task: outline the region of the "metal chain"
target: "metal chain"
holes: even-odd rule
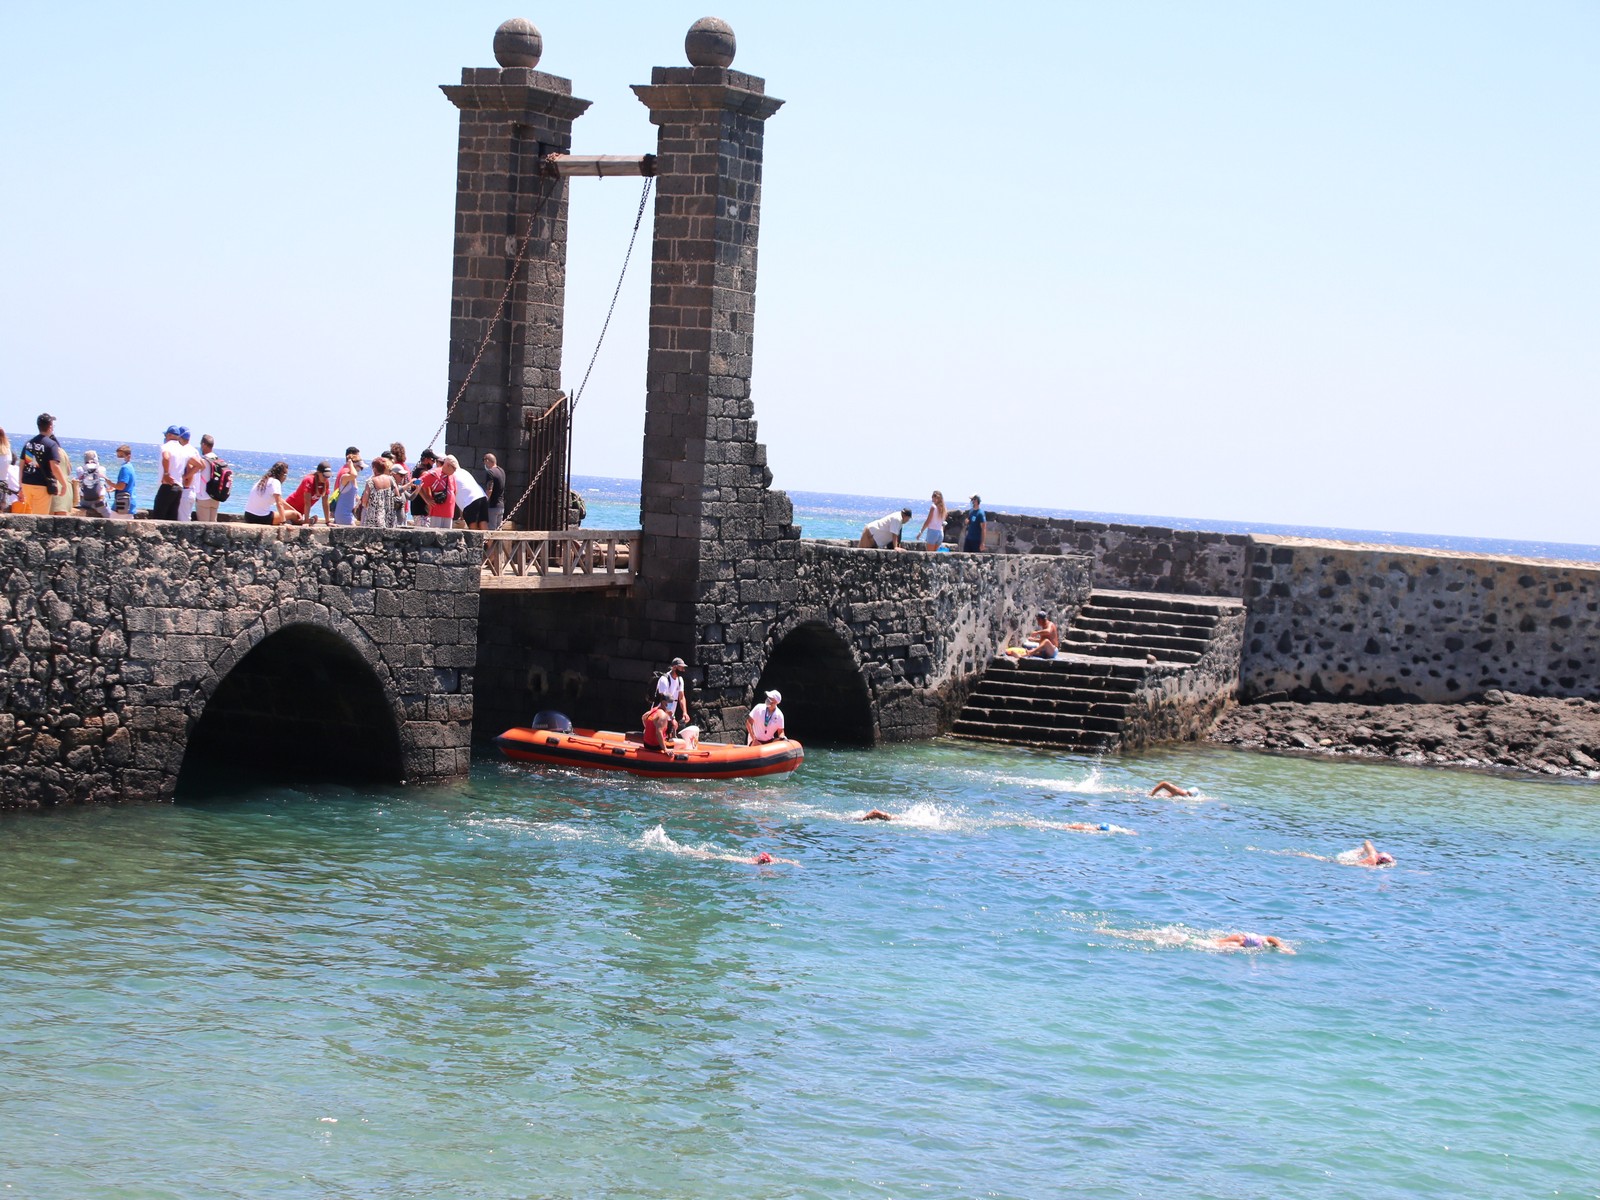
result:
[[[423,444],[429,448],[437,444],[455,410],[459,405],[494,335],[495,329],[505,309],[511,294],[517,283],[520,270],[540,228],[540,220],[545,203],[550,193],[541,190],[529,219],[529,225],[494,313],[487,323],[483,337],[468,370],[448,408],[444,418],[434,436]]]
[[[569,419],[589,381],[614,313],[626,275],[653,184],[653,177],[646,176],[630,239],[616,286],[594,350],[579,386],[569,400]],[[553,450],[547,454],[522,495],[505,514],[498,528],[503,528],[529,498],[553,457]],[[559,404],[541,414],[540,421],[557,410]]]
[[[593,352],[579,386],[571,397],[574,410],[588,383],[613,316],[631,259],[654,181],[652,176],[646,176],[628,245],[617,283]]]

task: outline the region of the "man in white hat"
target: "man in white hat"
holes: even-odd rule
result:
[[[681,657],[672,659],[669,671],[658,678],[655,692],[665,701],[664,705],[669,717],[682,727],[690,724],[685,697],[684,674],[687,665]]]
[[[784,718],[780,708],[781,694],[776,689],[765,692],[765,701],[752,709],[746,719],[747,745],[763,744],[785,737]]]

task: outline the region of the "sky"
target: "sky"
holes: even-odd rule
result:
[[[992,5],[718,2],[739,40],[736,62],[787,103],[767,124],[753,396],[777,487],[925,499],[928,493],[1070,509],[1592,543],[1600,540],[1585,454],[1600,436],[1600,11],[1593,1],[1273,3],[1139,0]],[[529,17],[545,35],[544,69],[595,103],[574,127],[576,153],[652,151],[655,131],[631,90],[656,65],[683,65],[683,33],[707,9],[618,0],[515,9],[472,1],[226,5],[10,2],[0,6],[0,425],[23,430],[47,407],[64,435],[154,441],[172,421],[215,432],[221,446],[315,454],[430,437],[445,415],[456,112],[436,87],[492,60],[492,32],[507,16]],[[575,473],[638,477],[646,355],[647,228],[576,422]],[[594,347],[639,200],[638,179],[572,181],[565,376],[575,386]]]

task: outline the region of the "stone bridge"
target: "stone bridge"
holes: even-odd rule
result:
[[[429,780],[458,775],[469,763],[481,538],[455,532],[277,529],[228,523],[212,525],[13,516],[0,520],[0,806],[38,806],[76,800],[171,799],[180,785],[202,787],[215,774],[237,780],[283,774],[361,781]]]

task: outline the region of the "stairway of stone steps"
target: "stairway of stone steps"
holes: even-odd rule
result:
[[[1240,609],[1240,600],[1095,590],[1061,638],[1061,652],[1054,660],[994,658],[951,731],[967,739],[1083,750],[1115,749],[1125,718],[1153,657],[1157,663],[1189,665],[1202,658],[1223,613]]]

